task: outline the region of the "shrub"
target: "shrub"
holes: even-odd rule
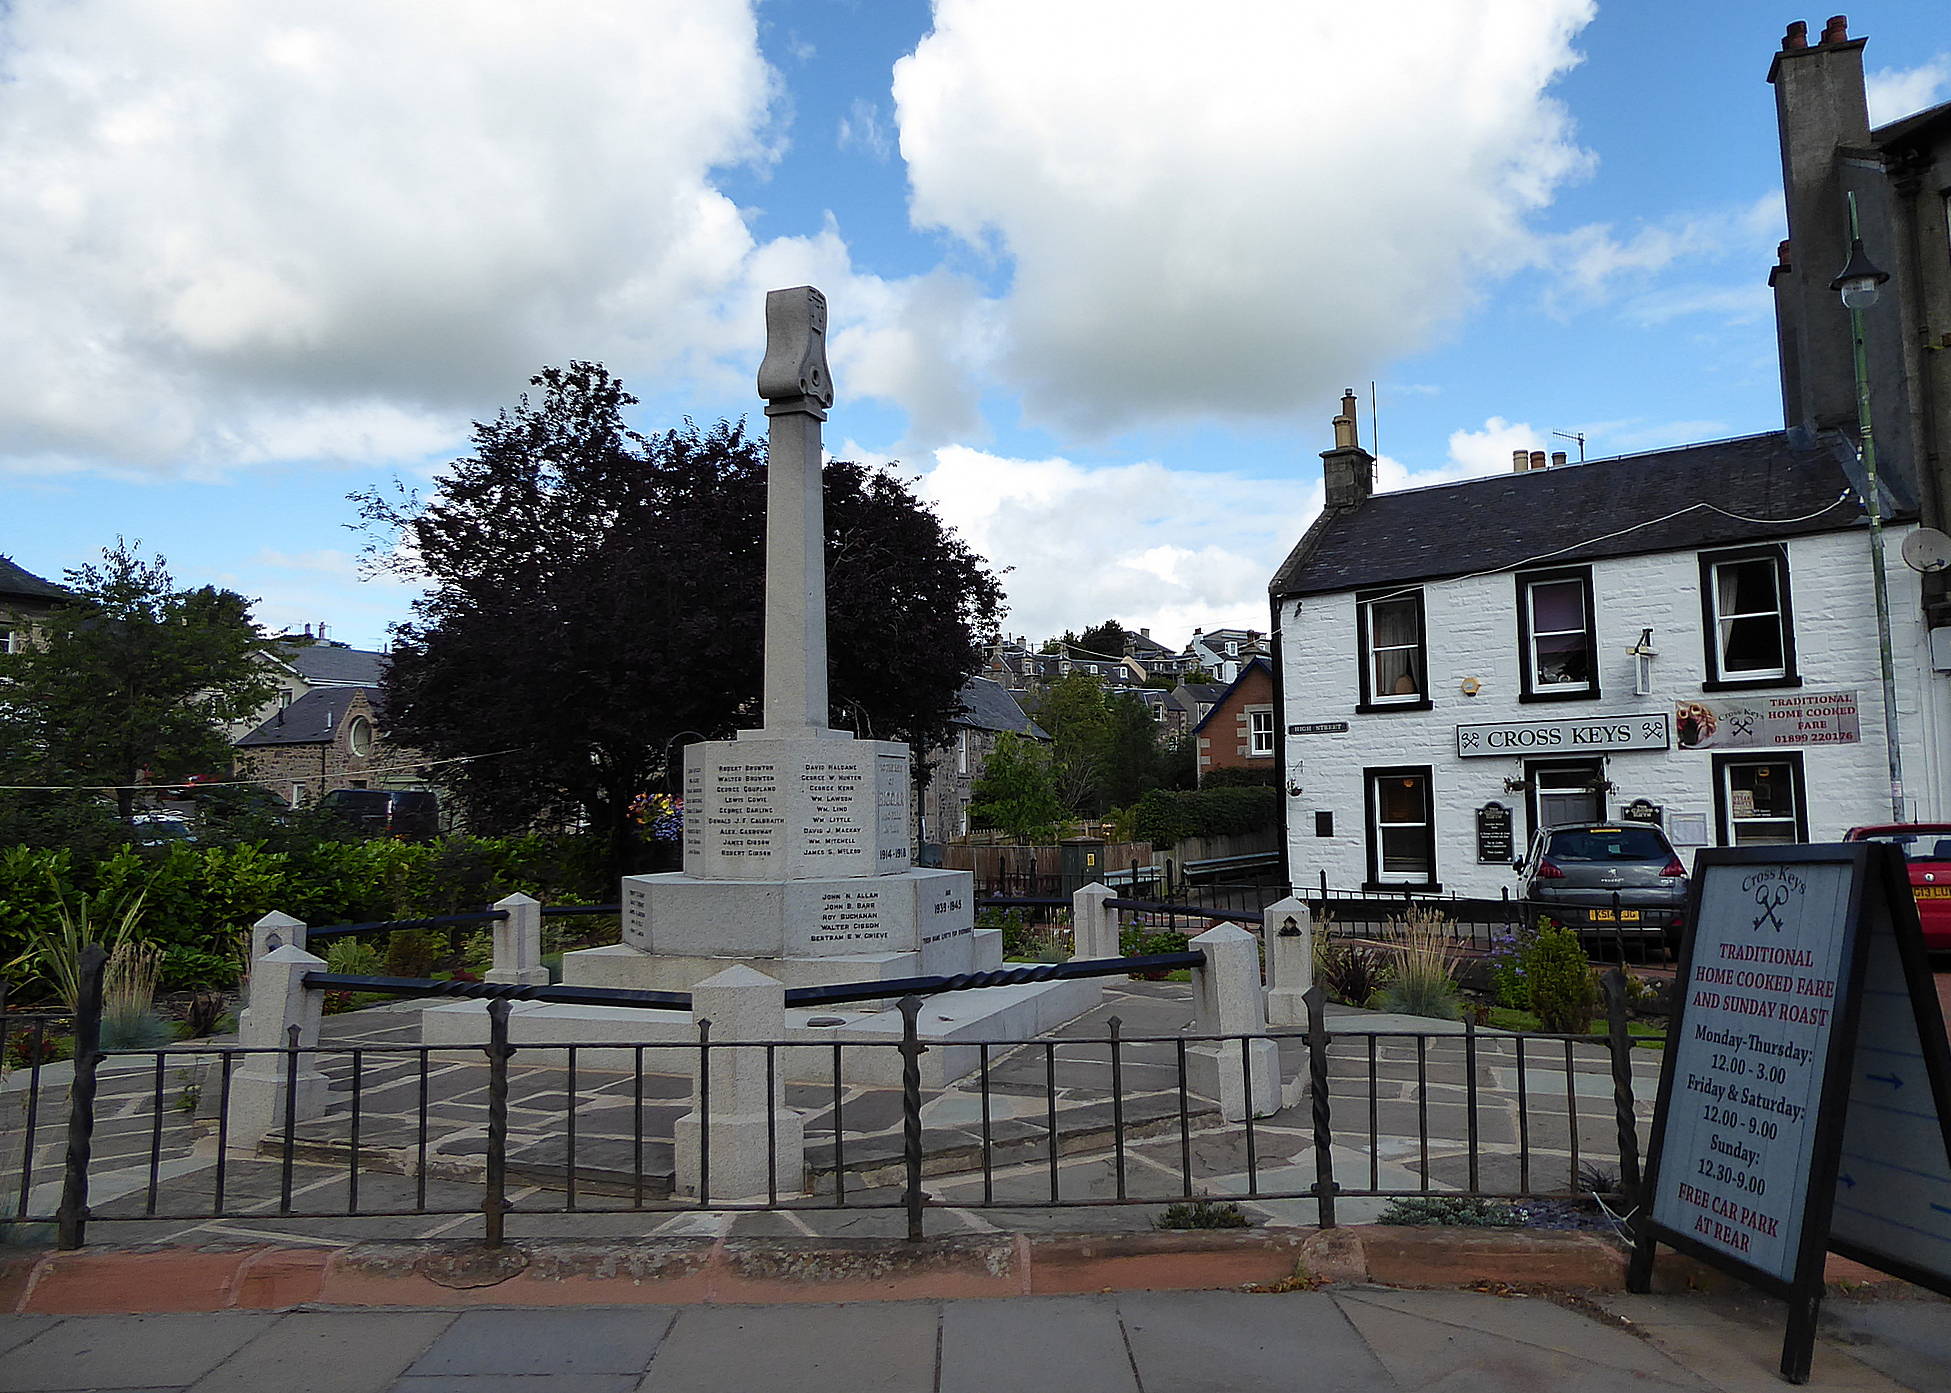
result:
[[[1263,787],[1216,787],[1185,791],[1149,790],[1131,809],[1131,836],[1161,849],[1188,838],[1233,835],[1265,830],[1277,825],[1280,807],[1278,789]]]
[[[383,975],[385,964],[380,952],[369,943],[349,936],[335,939],[327,948],[324,956],[328,971],[339,975],[373,976]]]
[[[1576,934],[1565,927],[1542,924],[1524,953],[1522,965],[1529,988],[1531,1008],[1540,1018],[1542,1030],[1553,1033],[1580,1034],[1589,1031],[1597,995],[1593,975],[1584,950]]]
[[[1316,959],[1316,979],[1326,994],[1334,1000],[1350,1006],[1363,1007],[1382,990],[1389,980],[1389,964],[1381,950],[1354,943],[1329,943],[1318,952]]]
[[[1154,1227],[1161,1230],[1229,1229],[1250,1227],[1249,1220],[1238,1203],[1230,1201],[1217,1201],[1204,1197],[1186,1202],[1178,1202],[1168,1205],[1154,1221]]]
[[[427,978],[431,975],[445,947],[433,932],[423,929],[394,930],[388,935],[385,953],[385,975],[406,978]]]
[[[1455,978],[1456,954],[1447,916],[1437,911],[1417,908],[1389,922],[1387,935],[1395,941],[1390,949],[1392,978],[1381,995],[1382,1010],[1441,1020],[1456,1020],[1460,1016],[1461,997]]]
[[[154,994],[162,966],[163,949],[153,944],[124,941],[114,950],[104,972],[100,1043],[104,1049],[138,1050],[158,1047],[171,1039],[170,1032],[153,1007]]]
[[[1392,1199],[1376,1220],[1380,1224],[1408,1226],[1519,1227],[1526,1222],[1524,1212],[1507,1201],[1467,1196],[1436,1196],[1432,1195]]]

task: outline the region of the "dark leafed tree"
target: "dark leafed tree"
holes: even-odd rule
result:
[[[145,562],[135,544],[119,540],[99,563],[65,573],[74,597],[41,622],[21,652],[0,659],[6,685],[0,701],[0,764],[15,782],[115,786],[119,814],[131,817],[137,783],[169,783],[228,769],[230,749],[223,728],[252,714],[275,693],[267,639],[250,618],[248,599],[211,586],[177,589],[162,556]]]
[[[1115,619],[1108,619],[1102,623],[1089,627],[1076,639],[1076,646],[1092,654],[1119,658],[1126,654],[1130,633]]]
[[[414,621],[402,628],[384,694],[389,739],[455,762],[444,775],[476,827],[506,831],[578,814],[608,839],[610,870],[642,869],[630,805],[678,764],[683,744],[757,723],[762,661],[764,446],[735,423],[640,435],[623,418],[636,399],[599,364],[575,362],[533,378],[537,393],[475,428],[473,453],[448,465],[431,496],[354,494],[373,537],[368,559],[428,583]],[[855,464],[834,461],[825,468],[832,689],[835,725],[925,748],[943,739],[1000,611],[1001,591],[989,569],[895,478]]]

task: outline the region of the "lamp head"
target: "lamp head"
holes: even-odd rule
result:
[[[1877,267],[1867,258],[1861,238],[1853,238],[1848,262],[1831,284],[1831,288],[1840,292],[1843,304],[1851,310],[1866,309],[1875,304],[1879,297],[1879,287],[1891,277]]]

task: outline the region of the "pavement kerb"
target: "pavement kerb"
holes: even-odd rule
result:
[[[1623,1291],[1626,1253],[1606,1236],[1576,1232],[1363,1226],[1325,1230],[1295,1229],[1102,1235],[1008,1234],[948,1237],[916,1243],[893,1239],[684,1238],[631,1241],[522,1241],[492,1250],[477,1242],[368,1243],[336,1248],[281,1245],[97,1248],[0,1258],[0,1313],[66,1315],[285,1309],[300,1307],[396,1308],[934,1300],[1144,1290],[1275,1288],[1350,1283],[1433,1289],[1496,1285],[1589,1292]],[[1662,1253],[1655,1290],[1673,1292],[1729,1290],[1733,1280],[1688,1259]],[[1853,1289],[1895,1280],[1832,1258],[1829,1281]]]

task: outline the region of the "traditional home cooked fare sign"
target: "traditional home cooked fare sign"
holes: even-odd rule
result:
[[[1861,740],[1856,691],[1820,693],[1798,693],[1750,698],[1686,700],[1677,703],[1675,717],[1680,749],[1758,748],[1836,743],[1855,743]]]
[[[1852,890],[1852,867],[1848,863],[1748,865],[1705,866],[1687,992],[1682,1011],[1660,1167],[1661,1184],[1652,1209],[1656,1222],[1787,1282],[1796,1267],[1817,1116],[1846,936],[1839,930]]]
[[[1460,724],[1457,728],[1457,756],[1474,757],[1564,753],[1590,753],[1668,749],[1671,743],[1669,716],[1663,712],[1608,716],[1587,716],[1549,720]]]

